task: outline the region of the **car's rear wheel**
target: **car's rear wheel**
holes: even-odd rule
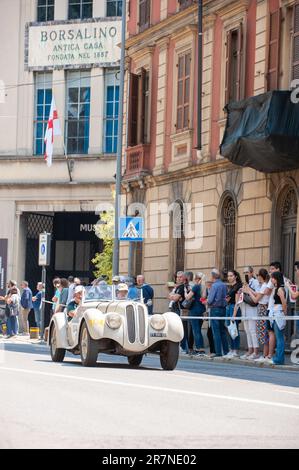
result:
[[[90,335],[87,326],[84,321],[81,331],[80,336],[80,353],[81,357],[82,365],[86,367],[93,367],[96,365],[98,354],[98,350],[99,352],[97,341],[93,340]]]
[[[161,367],[165,370],[174,370],[177,364],[179,356],[179,343],[175,343],[170,341],[166,341],[161,344],[160,355],[160,359]]]
[[[54,323],[51,329],[50,345],[50,349],[51,357],[53,362],[63,362],[65,356],[66,350],[61,348],[57,348],[57,343],[56,328]]]
[[[129,356],[128,359],[129,365],[133,367],[139,367],[143,359],[143,354],[142,354],[140,355]]]

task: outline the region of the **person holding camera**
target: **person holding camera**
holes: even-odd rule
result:
[[[253,267],[249,266],[244,268],[245,282],[241,291],[236,297],[236,304],[234,310],[234,316],[237,316],[237,313],[239,306],[241,310],[242,316],[247,318],[244,322],[244,327],[246,335],[247,341],[248,351],[239,358],[249,360],[255,360],[259,358],[259,345],[256,328],[256,320],[253,318],[256,318],[258,314],[256,302],[251,298],[248,292],[248,288],[254,292],[258,292],[260,287],[258,281],[255,277]]]

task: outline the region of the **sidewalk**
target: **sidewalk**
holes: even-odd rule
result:
[[[291,361],[291,354],[286,354],[285,358],[286,362],[285,365],[277,365],[266,363],[258,363],[252,360],[245,360],[238,358],[232,358],[230,359],[222,357],[214,357],[210,358],[208,355],[200,356],[195,356],[183,353],[180,353],[180,360],[190,360],[206,362],[213,362],[221,364],[221,363],[230,364],[234,364],[251,367],[266,368],[282,370],[295,371],[299,371],[299,358],[297,364],[293,364]],[[247,351],[241,351],[240,355],[244,354]]]
[[[221,364],[233,364],[251,367],[274,369],[290,371],[299,372],[299,363],[294,365],[291,361],[291,354],[286,354],[286,365],[274,365],[266,363],[257,363],[253,361],[236,358],[229,359],[221,357],[215,357],[211,358],[207,355],[203,356],[193,356],[188,354],[180,353],[179,358],[180,360],[184,360],[202,362],[212,362]],[[3,344],[25,344],[37,346],[44,347],[48,348],[47,343],[38,339],[31,339],[27,336],[17,336],[13,338],[7,340],[0,336],[0,342]],[[243,351],[239,354],[241,355],[246,352]]]

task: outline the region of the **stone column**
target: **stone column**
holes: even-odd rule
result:
[[[91,91],[90,120],[90,131],[89,150],[89,154],[103,154],[103,131],[104,109],[105,80],[103,68],[93,68],[91,71]]]
[[[63,155],[64,151],[63,144],[65,132],[65,112],[66,106],[66,87],[65,74],[64,70],[54,70],[52,77],[53,84],[52,88],[58,113],[62,135],[60,136],[56,136],[54,140],[54,155]]]
[[[60,0],[55,2],[54,16],[54,20],[67,20],[68,18],[68,0]]]

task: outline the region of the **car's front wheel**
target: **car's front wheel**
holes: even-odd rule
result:
[[[177,364],[179,356],[179,343],[175,343],[170,341],[166,341],[161,344],[160,355],[160,359],[161,367],[165,370],[174,370]]]
[[[61,348],[57,348],[57,341],[56,328],[54,323],[51,329],[50,345],[50,349],[51,357],[53,362],[63,362],[66,352],[66,350]]]
[[[128,361],[129,365],[133,367],[139,367],[143,359],[143,354],[140,355],[129,356],[128,358]]]
[[[98,350],[99,352],[97,341],[93,340],[90,335],[87,326],[84,321],[81,331],[80,336],[80,353],[81,357],[82,365],[86,367],[93,367],[96,365],[98,354]]]

